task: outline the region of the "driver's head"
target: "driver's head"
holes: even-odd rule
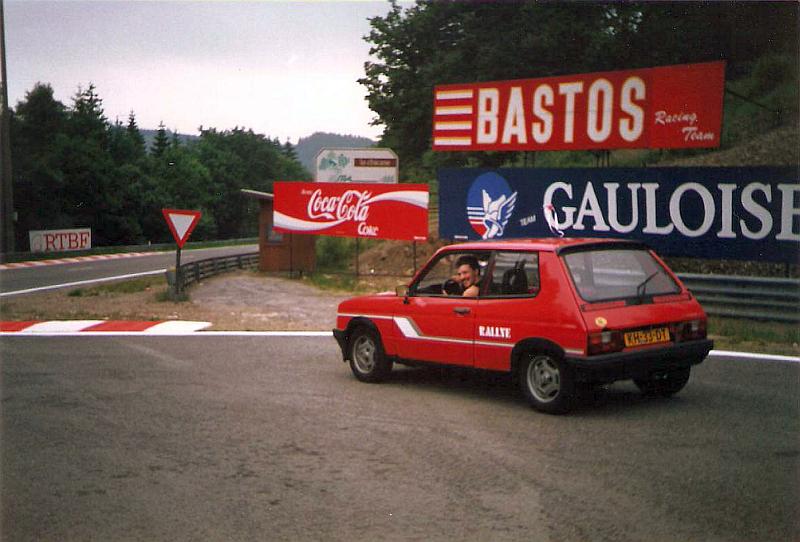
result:
[[[456,263],[456,273],[457,279],[465,289],[477,283],[480,274],[479,270],[480,270],[478,259],[474,256],[466,255],[459,258]]]

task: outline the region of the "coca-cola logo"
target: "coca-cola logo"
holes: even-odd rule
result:
[[[348,190],[339,196],[323,196],[322,189],[316,189],[308,200],[307,213],[310,219],[321,219],[347,221],[363,222],[367,220],[369,213],[369,201],[372,196],[371,191]]]

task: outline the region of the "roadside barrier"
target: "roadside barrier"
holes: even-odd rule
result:
[[[800,280],[796,279],[684,273],[678,273],[679,277],[700,302],[709,315],[793,323],[800,323]],[[220,273],[236,270],[258,268],[259,254],[255,252],[241,255],[211,258],[188,263],[181,266],[182,283],[184,287]],[[168,284],[174,285],[175,275],[173,268],[167,271]],[[363,277],[383,275],[364,273]]]
[[[748,277],[742,276],[681,273],[679,277],[700,302],[705,310],[710,315],[793,323],[800,323],[800,280],[785,278]]]
[[[179,270],[181,277],[181,287],[184,288],[194,283],[215,275],[221,273],[236,270],[257,268],[259,260],[259,252],[245,254],[211,258],[199,260],[181,265]],[[174,286],[175,282],[175,268],[171,268],[166,271],[167,281],[170,286]]]

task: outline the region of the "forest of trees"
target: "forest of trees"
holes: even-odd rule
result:
[[[403,166],[402,176],[429,177],[438,166],[477,166],[494,167],[515,161],[514,153],[433,153],[430,149],[433,86],[443,84],[518,79],[722,60],[727,60],[727,80],[735,80],[759,70],[756,87],[741,90],[764,100],[767,107],[781,112],[783,123],[797,122],[798,6],[797,2],[660,2],[646,3],[452,2],[422,1],[409,8],[394,2],[387,16],[371,18],[371,32],[366,38],[377,61],[365,63],[365,76],[359,81],[367,89],[370,108],[377,114],[374,123],[385,128],[379,145],[394,148]]]
[[[430,149],[433,87],[439,84],[542,77],[554,75],[726,60],[728,86],[733,85],[745,106],[733,116],[726,103],[723,142],[775,123],[798,125],[798,2],[577,3],[421,1],[407,8],[392,1],[385,16],[370,19],[371,33],[365,37],[375,61],[366,62],[360,83],[367,91],[366,99],[384,133],[377,145],[394,149],[400,157],[401,177],[418,181],[434,180],[437,166],[498,166],[516,162],[516,153],[433,153]],[[40,83],[31,89],[10,115],[17,251],[28,249],[28,230],[91,226],[94,246],[170,241],[160,210],[165,207],[200,209],[204,214],[192,240],[244,237],[256,234],[256,203],[240,195],[240,188],[270,191],[274,179],[310,179],[293,146],[245,129],[201,129],[199,138],[185,143],[162,126],[148,149],[132,111],[126,123],[108,121],[94,85],[79,91],[68,106],[55,99],[50,85]]]
[[[274,180],[303,180],[311,177],[298,161],[293,146],[241,128],[221,131],[201,128],[199,139],[183,144],[175,134],[169,135],[162,123],[151,146],[147,148],[132,111],[126,124],[109,122],[104,115],[102,101],[93,85],[78,90],[69,107],[56,100],[51,85],[39,83],[15,106],[10,120],[14,192],[14,203],[17,210],[16,250],[27,250],[29,230],[83,227],[92,227],[94,246],[123,245],[172,241],[160,210],[167,207],[202,210],[203,216],[192,236],[192,240],[225,239],[257,235],[257,202],[240,194],[242,188],[270,191]]]

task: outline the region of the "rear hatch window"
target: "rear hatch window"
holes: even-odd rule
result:
[[[640,302],[655,295],[677,294],[682,290],[664,268],[646,249],[609,248],[582,251],[565,254],[563,257],[577,291],[581,298],[588,302],[593,302],[629,299],[636,299]]]

